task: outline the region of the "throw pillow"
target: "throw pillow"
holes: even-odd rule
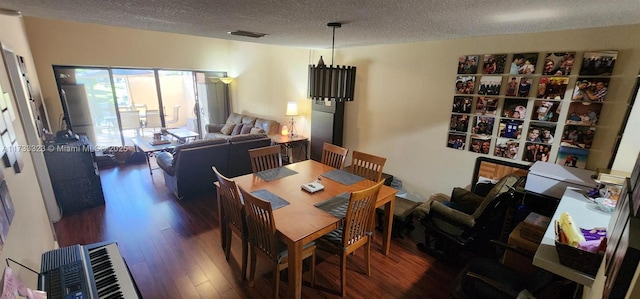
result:
[[[220,131],[222,133],[226,135],[230,135],[233,131],[236,124],[232,123],[226,123]]]
[[[234,128],[231,134],[232,135],[236,135],[240,134],[241,131],[243,126],[241,124],[237,124]]]
[[[252,128],[253,128],[253,124],[243,124],[240,134],[248,134],[250,133]]]
[[[253,127],[252,129],[251,127],[250,134],[262,134],[266,132],[263,129],[259,128],[257,128]]]

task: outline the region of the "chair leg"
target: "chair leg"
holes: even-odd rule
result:
[[[280,269],[277,264],[275,265],[274,266],[274,271],[273,276],[275,281],[274,292],[274,296],[272,296],[276,299],[279,297],[279,292],[280,274]]]
[[[225,257],[227,261],[229,260],[230,256],[230,254],[231,240],[233,236],[232,235],[231,228],[228,223],[226,226],[225,233],[225,247],[224,249],[225,253]]]
[[[247,237],[243,237],[242,243],[242,280],[246,280],[247,263],[248,257],[248,242],[246,238]]]
[[[311,286],[312,288],[315,287],[315,267],[316,259],[315,250],[314,250],[311,256],[311,263],[310,267],[311,275]]]
[[[249,286],[253,288],[255,275],[256,267],[256,248],[253,246],[251,246],[251,252],[250,271]]]
[[[344,252],[343,251],[341,258],[341,269],[340,273],[341,281],[340,292],[341,290],[341,296],[344,297],[346,296],[346,285],[347,257],[349,255]]]
[[[369,239],[367,240],[365,256],[365,261],[367,269],[367,275],[370,276],[371,276],[371,266],[370,262],[371,246],[371,239]]]

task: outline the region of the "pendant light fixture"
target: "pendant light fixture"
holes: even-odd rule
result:
[[[332,22],[327,24],[328,27],[332,27],[333,31],[332,50],[332,58],[331,65],[325,66],[322,55],[317,65],[309,65],[309,97],[313,100],[334,100],[338,102],[354,100],[355,80],[356,70],[356,66],[334,66],[333,61],[335,42],[335,28],[341,28],[342,23],[337,22]]]

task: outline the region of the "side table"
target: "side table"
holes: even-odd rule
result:
[[[309,155],[308,148],[309,140],[307,137],[299,135],[292,136],[290,135],[271,135],[269,136],[272,141],[272,145],[280,145],[282,150],[286,152],[286,156],[289,163],[293,163],[296,162],[294,158],[293,149],[296,148],[300,148],[304,153],[304,160],[309,159]]]

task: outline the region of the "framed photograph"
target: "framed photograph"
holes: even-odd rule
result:
[[[11,120],[10,114],[8,110],[10,109],[6,110],[1,113],[5,123],[9,138],[12,144],[16,139],[16,135],[15,132],[13,128],[13,124]]]
[[[546,54],[545,59],[543,63],[542,69],[542,75],[559,76],[570,76],[575,60],[576,52],[551,52]]]
[[[469,151],[482,154],[489,154],[491,146],[491,138],[490,136],[478,135],[471,135],[471,145],[469,149]]]
[[[578,78],[572,94],[572,101],[581,101],[588,105],[587,103],[596,102],[604,102],[607,94],[610,78]]]
[[[534,162],[539,161],[548,162],[550,155],[552,146],[550,145],[538,143],[526,142],[524,151],[522,161],[530,162]]]
[[[504,138],[498,138],[495,147],[494,152],[494,156],[506,158],[516,160],[518,155],[519,147],[519,142],[516,140]]]
[[[5,167],[12,167],[16,160],[15,156],[14,151],[7,150],[6,152],[5,150],[5,154],[3,157]],[[1,135],[2,143],[3,143],[5,147],[10,147],[12,144],[11,139],[10,141],[8,132],[5,132],[5,133]]]
[[[483,63],[483,67],[482,74],[503,74],[507,56],[506,54],[490,54],[488,55],[484,55]]]
[[[509,74],[527,74],[529,75],[534,73],[536,69],[536,66],[538,58],[538,53],[517,53],[512,56]]]
[[[466,141],[467,135],[465,134],[453,133],[448,133],[447,147],[459,150],[464,150],[466,147]]]
[[[481,135],[491,135],[493,130],[495,118],[494,117],[482,116],[475,116],[474,119],[474,124],[471,131],[472,134]]]
[[[453,101],[453,105],[452,112],[455,113],[471,113],[473,101],[473,98],[471,97],[455,96]]]
[[[457,132],[466,133],[468,129],[469,123],[469,115],[461,114],[452,114],[451,117],[449,130],[453,132]]]
[[[559,144],[563,147],[568,147],[584,149],[590,149],[593,142],[594,136],[596,131],[596,127],[582,126],[575,126],[569,125],[565,127],[562,135],[561,144]]]
[[[541,77],[539,83],[538,87],[537,98],[551,99],[556,100],[560,100],[564,99],[565,93],[568,85],[569,77]]]
[[[504,118],[500,120],[499,129],[499,137],[502,137],[512,139],[520,139],[523,127],[524,121],[520,120],[510,119],[504,119]]]
[[[499,95],[501,88],[502,76],[481,76],[479,85],[478,94],[485,95]]]
[[[455,87],[455,93],[458,94],[474,94],[475,90],[475,76],[457,76]]]
[[[503,118],[521,119],[525,119],[526,117],[528,101],[527,99],[510,98],[506,98],[504,101],[501,114]]]
[[[570,125],[587,126],[592,126],[597,125],[602,107],[603,103],[590,103],[589,105],[585,105],[581,102],[571,102],[569,105],[569,109],[566,124]]]
[[[551,144],[554,142],[554,135],[556,131],[556,123],[542,122],[531,122],[529,126],[529,130],[528,132],[526,141],[531,142]]]
[[[592,52],[585,52],[583,58],[582,64],[579,75],[600,76],[610,76],[612,73],[614,68],[618,53],[617,51],[596,51]]]
[[[484,97],[480,96],[482,97],[477,97],[476,101],[476,105],[475,112],[477,114],[485,115],[486,114],[491,115],[495,115],[498,105],[499,100],[498,98],[490,97]]]
[[[506,97],[507,96],[514,97],[518,96],[518,90],[521,78],[523,78],[520,76],[509,76],[507,80],[505,92]]]
[[[5,122],[4,118],[4,114],[2,113],[0,113],[0,134],[1,134],[7,130],[6,120]]]
[[[6,244],[6,239],[9,231],[10,223],[8,217],[7,219],[7,214],[2,205],[0,205],[0,209],[3,211],[0,211],[0,238],[2,242],[2,244]]]
[[[0,185],[0,199],[2,200],[2,204],[6,213],[6,214],[9,224],[11,224],[14,216],[15,214],[15,209],[5,180],[4,182],[4,179]]]
[[[14,108],[10,96],[9,97],[5,97],[4,100],[6,104],[8,113],[9,113],[10,118],[9,118],[12,122],[15,121],[16,117]]]
[[[458,65],[457,74],[477,74],[478,70],[479,56],[460,56],[459,59]]]
[[[570,147],[565,147],[561,146],[558,151],[558,154],[555,163],[565,166],[580,168],[584,169],[586,167],[586,163],[588,156],[589,152],[588,150]]]
[[[536,100],[534,103],[533,112],[531,116],[531,120],[544,121],[553,122],[557,122],[561,109],[561,103],[562,102],[558,101]]]
[[[3,95],[3,99],[0,99],[0,111],[7,109],[7,103],[10,102],[11,102],[10,94],[6,92],[4,92]]]

